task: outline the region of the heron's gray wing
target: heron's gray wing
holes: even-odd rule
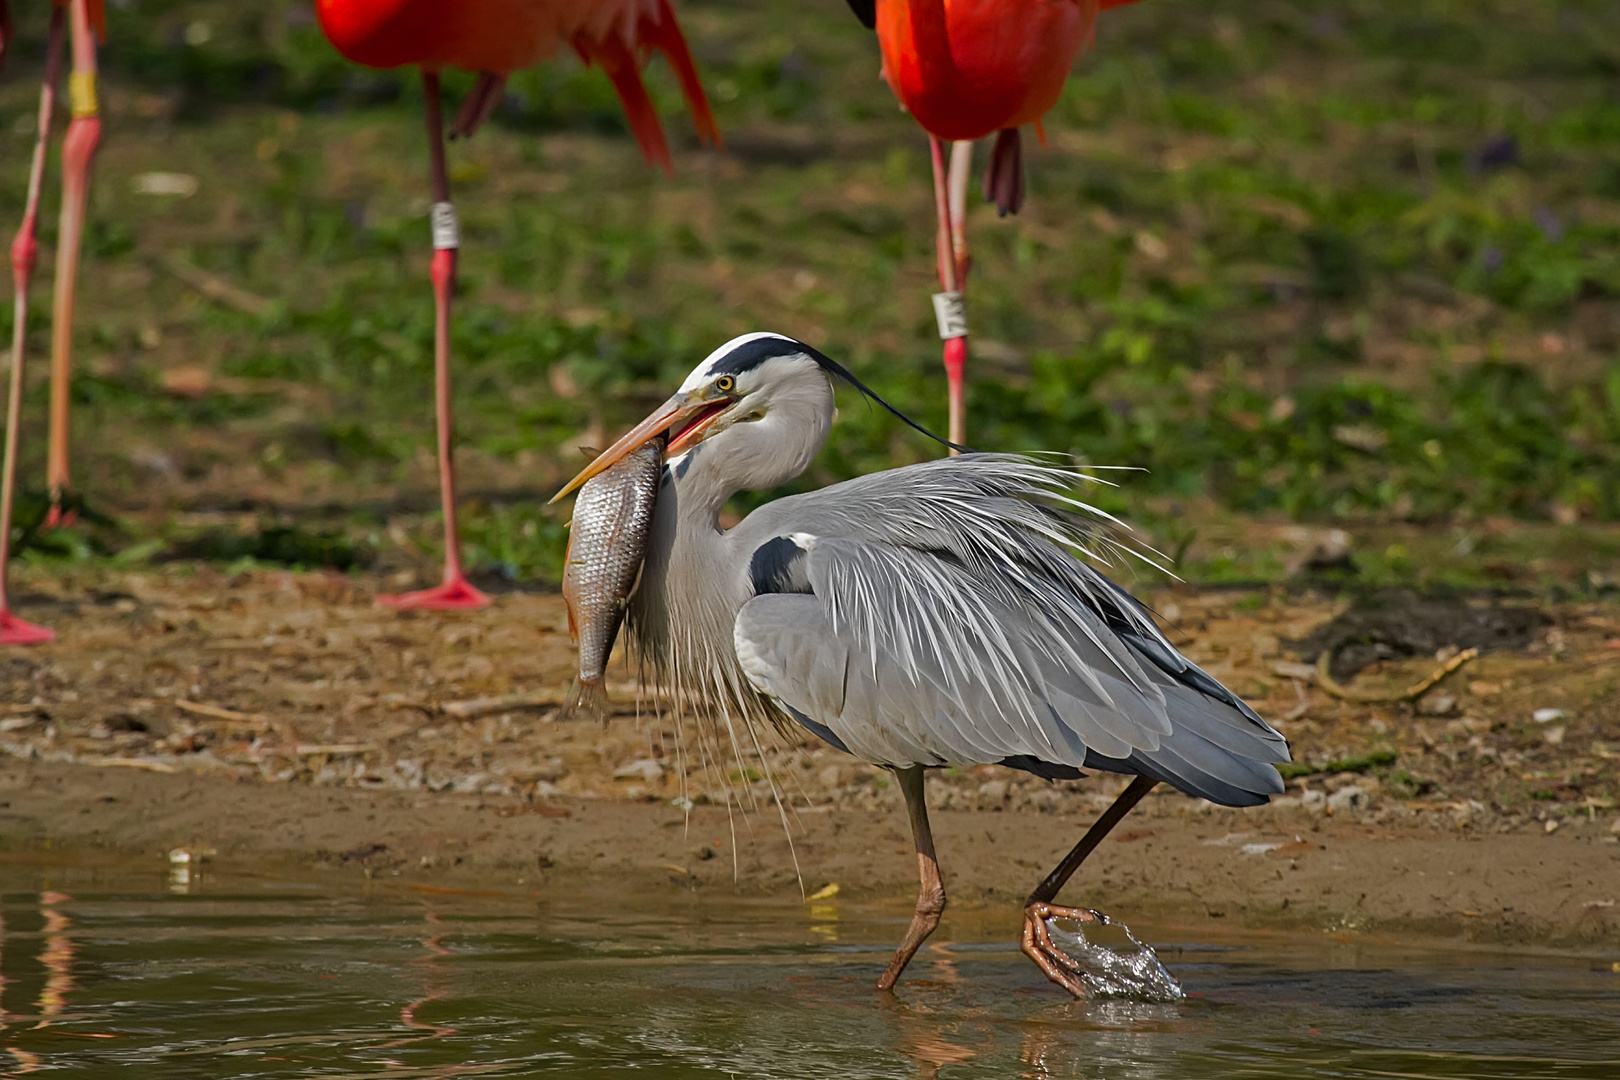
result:
[[[842,656],[857,656],[881,683],[885,661],[893,665],[912,707],[926,705],[935,735],[951,730],[958,745],[985,745],[991,753],[1042,736],[1057,751],[1077,740],[1086,745],[1083,758],[1031,755],[1033,760],[1143,773],[1218,802],[1248,805],[1283,789],[1271,763],[1289,760],[1286,741],[1238,698],[1174,649],[1142,606],[1085,560],[1108,555],[1111,542],[1097,534],[1092,520],[1101,514],[1069,494],[1086,476],[1026,456],[973,454],[879,472],[765,505],[733,531],[747,551],[774,540],[796,554],[776,572],[794,580],[791,590],[814,592],[825,624],[811,635],[826,648],[835,637]],[[803,551],[786,537],[812,533],[817,538]],[[789,588],[758,581],[754,592],[783,592]],[[940,710],[932,694],[951,706]]]
[[[1096,558],[1115,545],[1096,533],[1096,522],[1109,516],[1072,497],[1075,488],[1096,478],[1025,456],[997,454],[964,454],[864,475],[819,489],[775,500],[755,510],[731,532],[750,548],[771,538],[801,531],[949,554],[964,565],[984,571],[988,580],[1019,564],[1067,558],[1065,548]]]
[[[1282,788],[1277,773],[1262,761],[1278,760],[1274,732],[1255,717],[1258,738],[1240,731],[1252,723],[1231,707],[1229,694],[1175,652],[1128,597],[1098,575],[1083,591],[1065,591],[1026,581],[1021,596],[988,586],[972,569],[941,553],[799,534],[758,548],[755,590],[779,588],[748,601],[737,618],[734,637],[739,660],[752,683],[827,740],[869,761],[893,765],[1017,762],[1023,767],[1083,765],[1156,776],[1192,793],[1230,804],[1253,803]],[[1196,683],[1199,675],[1224,696],[1210,698]],[[1090,598],[1099,589],[1112,590],[1100,606]]]
[[[961,565],[936,554],[845,539],[807,538],[803,577],[811,592],[766,594],[748,602],[737,619],[735,639],[740,659],[757,687],[833,731],[856,754],[887,765],[995,762],[1013,756],[1078,767],[1092,748],[1118,758],[1156,746],[1170,728],[1163,695],[1145,669],[1084,604],[1063,609],[1010,603]]]

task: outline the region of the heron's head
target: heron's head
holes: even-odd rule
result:
[[[705,448],[704,459],[717,486],[732,491],[765,489],[785,482],[806,469],[827,436],[834,410],[831,378],[841,380],[915,430],[954,450],[967,450],[929,432],[870,389],[843,366],[807,344],[779,334],[759,332],[736,337],[704,358],[670,399],[598,457],[551,499],[554,503],[663,432],[671,433],[665,456],[672,458]]]
[[[813,348],[794,339],[771,333],[752,333],[735,338],[710,354],[696,367],[673,396],[597,458],[555,496],[554,502],[662,433],[671,433],[666,454],[672,459],[705,445],[704,456],[724,468],[736,481],[737,489],[773,486],[803,471],[825,440],[833,415],[833,395],[829,375],[836,374],[854,380],[845,369]]]

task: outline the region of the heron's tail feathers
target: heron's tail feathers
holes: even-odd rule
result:
[[[583,719],[593,719],[605,722],[610,714],[603,678],[586,680],[576,678],[558,716],[559,721]]]

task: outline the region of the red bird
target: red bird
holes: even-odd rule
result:
[[[100,134],[96,79],[96,38],[106,38],[103,0],[55,0],[52,6],[33,155],[23,219],[10,249],[15,292],[11,374],[7,406],[4,458],[0,468],[0,644],[32,644],[54,640],[54,632],[11,615],[6,595],[27,326],[27,293],[37,259],[38,212],[65,37],[71,32],[72,65],[69,84],[70,124],[63,142],[63,193],[58,239],[52,334],[52,368],[47,479],[52,501],[49,525],[61,523],[68,484],[67,458],[72,329],[77,269],[87,205],[89,172]],[[6,0],[0,0],[0,60],[11,43],[11,23]]]
[[[961,296],[969,266],[963,223],[972,140],[997,135],[984,183],[984,194],[1004,215],[1021,209],[1024,193],[1019,127],[1039,121],[1056,102],[1080,49],[1090,42],[1099,11],[1135,0],[848,0],[862,23],[877,31],[883,62],[883,76],[900,102],[930,134],[937,210],[939,275],[944,292],[934,298],[950,388],[950,441],[960,444],[966,437],[961,383],[965,367],[967,324]],[[941,140],[956,143],[948,171]]]
[[[488,599],[464,578],[456,523],[449,382],[449,308],[459,236],[445,162],[438,73],[448,66],[481,74],[453,127],[453,134],[470,134],[492,111],[507,75],[551,58],[562,44],[570,45],[585,63],[600,66],[613,83],[641,149],[650,163],[673,168],[667,143],[639,72],[651,52],[662,52],[674,67],[701,138],[718,145],[718,132],[681,31],[667,0],[316,0],[317,17],[326,36],[344,56],[363,65],[385,68],[414,63],[421,69],[430,141],[435,204],[431,216],[434,249],[432,277],[436,303],[436,394],[440,483],[445,531],[444,581],[435,588],[381,600],[397,607],[461,608],[482,606]]]

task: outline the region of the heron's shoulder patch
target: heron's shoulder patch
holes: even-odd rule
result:
[[[755,595],[771,593],[812,593],[806,565],[807,550],[815,538],[806,534],[797,533],[790,536],[778,536],[760,545],[752,554],[749,568],[751,584]]]

